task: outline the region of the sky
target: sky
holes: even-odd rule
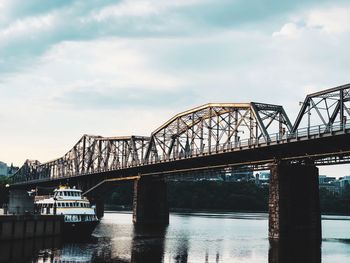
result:
[[[37,0],[0,0],[0,160],[20,166],[27,159],[36,159],[43,162],[59,157],[69,150],[84,133],[105,136],[132,135],[149,135],[158,127],[179,112],[210,102],[246,102],[255,101],[283,105],[293,123],[300,108],[299,104],[308,93],[348,83],[350,74],[350,2],[343,0],[284,0],[172,0],[124,0],[120,1],[98,0],[57,1]],[[350,174],[350,166],[321,168],[321,173],[336,176]]]

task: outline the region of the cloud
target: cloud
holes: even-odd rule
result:
[[[279,31],[273,33],[272,35],[275,37],[281,37],[292,38],[296,38],[300,36],[300,28],[294,23],[288,23],[284,25],[283,26]]]
[[[330,8],[314,9],[307,12],[300,16],[293,17],[294,22],[289,22],[283,25],[280,30],[271,34],[275,37],[298,38],[302,35],[313,34],[319,34],[326,33],[330,35],[341,34],[346,33],[350,31],[350,6],[346,6],[341,8],[336,7]]]
[[[350,31],[350,7],[344,7],[340,8],[336,7],[337,8],[332,8],[325,10],[319,10],[311,11],[306,20],[306,26],[310,28],[318,28],[330,34],[335,33],[344,33]]]
[[[84,87],[79,87],[81,88],[65,92],[56,97],[52,97],[53,103],[57,104],[58,106],[69,107],[73,109],[95,109],[99,111],[102,109],[112,109],[133,108],[143,110],[146,108],[161,108],[179,104],[179,101],[184,102],[184,98],[182,94],[187,91],[183,90],[158,90],[136,89],[129,88],[121,89],[116,89],[109,91],[98,91],[91,87],[90,88]],[[186,96],[185,100],[189,101],[189,98]]]
[[[46,15],[35,17],[30,17],[22,19],[20,19],[11,24],[7,27],[1,30],[0,31],[0,40],[2,41],[10,39],[15,37],[19,37],[30,36],[34,34],[39,31],[43,31],[48,30],[52,27],[55,22],[55,18],[52,14],[48,14]]]
[[[102,21],[112,17],[134,16],[139,17],[152,15],[157,14],[158,10],[155,5],[153,5],[148,1],[126,1],[120,3],[116,5],[110,6],[104,8],[98,12],[93,14],[91,17],[97,21]]]
[[[126,0],[114,5],[107,6],[98,11],[93,12],[87,20],[92,19],[100,22],[110,18],[133,17],[144,17],[163,14],[170,9],[175,8],[181,7],[192,6],[198,4],[202,4],[209,1],[190,0],[186,1],[182,0],[169,1],[135,0]]]
[[[11,90],[6,91],[1,95],[8,100],[14,97],[17,102],[21,101],[27,105],[31,103],[27,101],[27,83],[31,83],[30,91],[31,95],[36,100],[31,100],[32,107],[55,108],[67,107],[85,109],[117,108],[124,107],[162,107],[176,104],[180,101],[188,100],[188,97],[180,98],[183,91],[183,83],[181,79],[169,74],[152,63],[151,58],[141,48],[145,42],[140,40],[124,40],[115,38],[93,41],[65,42],[53,47],[43,55],[36,65],[20,73],[14,74],[8,74],[6,78],[3,77],[3,86],[12,86]],[[191,90],[185,93],[190,94]]]
[[[17,8],[6,8],[6,20],[0,20],[0,31],[4,40],[7,35],[8,42],[0,42],[0,107],[2,126],[1,146],[9,151],[0,154],[0,160],[21,164],[25,158],[37,158],[44,161],[62,155],[84,133],[107,135],[139,134],[146,135],[178,112],[207,102],[242,102],[257,101],[282,104],[293,121],[299,109],[298,102],[303,100],[307,92],[335,86],[347,82],[350,57],[347,44],[350,40],[345,17],[341,10],[349,6],[336,0],[326,8],[317,1],[241,1],[215,0],[195,1],[119,1],[58,1],[65,4],[36,5],[28,1],[19,6],[19,0],[11,0]]]

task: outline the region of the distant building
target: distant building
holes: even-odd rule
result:
[[[11,164],[10,168],[6,163],[0,161],[0,176],[8,176],[12,175],[18,171],[19,169],[19,167],[16,167]]]
[[[7,176],[8,174],[8,168],[6,163],[0,161],[0,176]]]
[[[19,167],[13,166],[13,165],[12,163],[10,167],[8,167],[8,176],[15,174],[19,169]]]
[[[338,194],[341,192],[340,181],[338,180],[334,177],[329,177],[325,175],[319,175],[319,187],[320,189],[324,189],[328,190],[328,191],[333,193]]]
[[[227,170],[226,168],[224,179],[225,177],[225,181],[238,182],[244,182],[253,181],[255,180],[254,177],[253,171],[249,169],[246,169],[236,170],[232,168],[228,168]]]
[[[343,176],[345,177],[339,178],[340,189],[342,193],[348,185],[349,187],[350,185],[350,176]]]
[[[333,182],[337,181],[336,180],[336,178],[334,177],[329,177],[325,175],[319,175],[319,184],[322,185],[320,184],[325,184]]]
[[[259,185],[269,185],[270,179],[270,172],[268,172],[264,171],[264,172],[257,173],[256,176],[256,184]]]

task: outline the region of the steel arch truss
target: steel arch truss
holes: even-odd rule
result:
[[[281,137],[286,131],[290,131],[292,127],[290,122],[282,106],[252,102],[237,104],[226,103],[220,104],[207,104],[197,108],[178,114],[152,133],[150,143],[145,158],[147,162],[156,162],[160,160],[167,160],[214,152],[224,149],[233,148],[239,146],[242,140],[249,140],[249,142],[269,141],[271,133]]]
[[[13,178],[15,182],[29,181],[34,180],[37,178],[38,170],[40,170],[40,162],[36,160],[26,160],[24,164],[22,166],[12,177]]]
[[[341,126],[345,126],[350,117],[350,84],[345,85],[333,88],[307,95],[303,103],[292,130],[293,133],[297,131],[301,125],[309,129],[310,127],[318,125],[324,129],[322,132],[326,131],[332,128],[335,124],[341,128]]]
[[[64,156],[55,160],[41,164],[37,161],[27,161],[17,173],[13,176],[14,182],[50,178],[62,178],[86,174],[120,169],[142,164],[144,162],[143,157],[149,144],[149,137],[137,136],[113,137],[105,137],[84,135],[74,146],[71,150],[67,152]]]

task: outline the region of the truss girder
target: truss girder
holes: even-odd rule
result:
[[[269,141],[271,134],[283,135],[286,130],[290,131],[292,127],[288,118],[282,106],[252,102],[250,103],[239,103],[207,104],[185,112],[178,114],[152,133],[150,137],[139,136],[107,137],[85,135],[62,157],[46,163],[41,164],[37,161],[27,161],[13,177],[14,182],[53,178],[67,178],[80,175],[91,174],[131,167],[174,158],[190,157],[196,154],[209,154],[225,148],[240,147],[240,141],[246,139],[259,142],[259,140]]]
[[[117,169],[122,169],[131,166],[139,165],[143,163],[143,157],[148,147],[149,137],[136,136],[116,137],[105,137],[84,135],[76,144],[75,146],[62,157],[46,163],[40,164],[40,162],[27,160],[17,173],[13,177],[14,181],[28,181],[36,179],[53,178],[64,178],[91,173],[95,173]]]
[[[197,108],[178,114],[152,133],[149,148],[145,157],[147,162],[155,162],[159,159],[167,159],[183,157],[187,157],[196,154],[215,152],[223,147],[234,147],[238,145],[242,139],[258,140],[263,137],[266,142],[270,139],[269,134],[273,133],[282,134],[287,130],[290,131],[292,126],[282,106],[269,104],[250,102],[252,103],[228,104],[207,104]]]
[[[344,126],[350,117],[350,84],[348,84],[314,93],[307,95],[303,103],[292,129],[292,133],[296,132],[300,126],[304,127],[308,129],[313,126],[321,125],[330,128],[333,124],[338,123]]]

